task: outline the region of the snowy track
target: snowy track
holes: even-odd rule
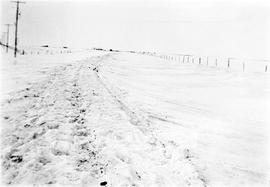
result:
[[[155,70],[150,67],[157,69],[161,66],[157,76],[164,76],[168,67],[154,61],[154,65],[150,62],[142,65],[138,63],[140,59],[145,60],[140,56],[135,56],[135,62],[126,63],[124,55],[110,53],[51,68],[43,72],[45,77],[42,81],[30,84],[27,88],[13,93],[2,104],[2,167],[3,183],[8,184],[45,184],[68,185],[99,186],[232,186],[255,184],[263,184],[265,179],[265,173],[261,173],[257,164],[253,159],[250,163],[254,168],[245,167],[241,166],[242,153],[235,152],[231,155],[224,151],[221,155],[217,154],[222,148],[220,142],[232,142],[236,144],[236,149],[251,142],[242,142],[242,135],[225,131],[215,131],[224,128],[221,123],[216,123],[219,127],[212,126],[213,121],[205,117],[209,115],[207,110],[195,105],[190,105],[177,101],[178,97],[171,95],[156,95],[164,92],[157,90],[162,81],[153,81],[145,77],[140,81],[141,76],[145,72],[137,70],[142,66],[149,66],[149,77],[155,77]],[[263,137],[250,136],[253,142],[264,145]],[[138,89],[138,85],[143,86],[149,84],[154,85],[147,90]],[[174,91],[180,95],[186,88],[181,84],[182,88],[181,92]],[[233,134],[237,138],[237,142],[232,138]],[[161,87],[166,94],[171,94]],[[260,130],[251,133],[259,134]],[[209,140],[217,139],[209,144]],[[175,81],[170,80],[165,85]],[[135,73],[136,79],[131,78]],[[149,100],[142,100],[145,96]],[[263,155],[261,161],[264,165]],[[146,57],[151,60],[155,58]],[[173,68],[178,67],[172,64]],[[233,181],[228,181],[229,177]],[[208,126],[204,127],[205,122]],[[187,110],[188,114],[183,110]]]
[[[120,100],[108,87],[102,80],[95,69],[97,63],[108,56],[104,56],[56,68],[50,72],[45,81],[33,85],[16,93],[6,102],[1,106],[6,109],[3,112],[4,119],[3,124],[7,127],[2,131],[3,167],[4,182],[10,184],[45,184],[94,185],[98,186],[107,182],[107,186],[152,186],[175,186],[186,186],[190,185],[203,186],[207,185],[206,179],[194,164],[189,150],[180,148],[173,142],[165,142],[155,135],[155,130],[152,126],[151,120],[133,111]]]

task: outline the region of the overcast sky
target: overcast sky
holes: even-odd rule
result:
[[[142,50],[209,55],[244,57],[255,58],[270,59],[269,49],[270,49],[269,29],[270,13],[270,6],[264,1],[221,1],[217,0],[213,1],[207,1],[203,0],[199,1],[130,1],[109,0],[97,1],[47,1],[26,1],[26,4],[21,5],[21,16],[19,22],[19,45],[39,45],[46,44],[58,46],[66,45],[76,47],[96,47],[111,48],[133,50]],[[15,17],[15,4],[8,1],[1,1],[1,32],[6,31],[2,24],[9,23],[14,23]],[[11,29],[12,34],[11,37],[15,37]]]

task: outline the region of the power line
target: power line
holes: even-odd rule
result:
[[[16,57],[17,49],[18,37],[17,39],[18,28],[18,24],[19,10],[19,5],[20,3],[24,3],[26,2],[18,1],[12,1],[12,2],[17,4],[16,12],[16,16],[15,29],[15,44],[14,57]]]

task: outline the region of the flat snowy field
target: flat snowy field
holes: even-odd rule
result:
[[[269,73],[249,73],[235,72],[192,64],[185,64],[175,61],[170,61],[150,56],[127,53],[115,53],[87,51],[69,54],[21,56],[17,60],[3,56],[1,67],[1,145],[2,184],[37,185],[51,184],[55,185],[110,186],[258,186],[269,186],[269,115],[270,77]]]

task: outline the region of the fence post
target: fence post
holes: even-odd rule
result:
[[[185,57],[185,56],[184,54],[182,61],[182,63],[184,63]]]
[[[194,65],[194,57],[192,57],[192,62]]]
[[[217,68],[217,63],[218,59],[216,57],[215,64],[216,62],[216,66]]]
[[[267,72],[267,64],[265,67],[265,72]]]
[[[228,64],[227,66],[229,69],[230,65],[230,58],[228,58]]]
[[[199,64],[201,64],[201,57],[199,57]]]

